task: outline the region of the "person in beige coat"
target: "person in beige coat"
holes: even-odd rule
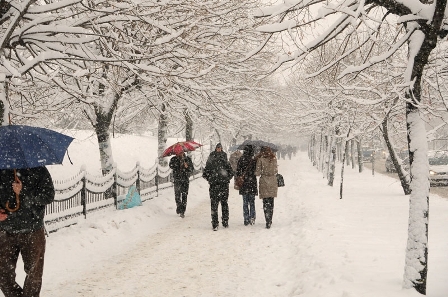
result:
[[[263,209],[265,214],[266,226],[267,230],[271,227],[273,214],[274,204],[274,198],[277,197],[278,188],[276,175],[278,171],[277,159],[271,148],[267,147],[262,147],[260,153],[257,157],[257,161],[255,175],[260,177],[259,180],[259,198],[263,200]]]
[[[234,172],[236,173],[237,169],[237,167],[238,161],[243,154],[242,154],[240,150],[237,149],[236,151],[231,154],[230,153],[229,161]]]

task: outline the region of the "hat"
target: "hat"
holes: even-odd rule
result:
[[[222,147],[221,143],[218,143],[215,148],[215,149],[220,148],[222,149]]]

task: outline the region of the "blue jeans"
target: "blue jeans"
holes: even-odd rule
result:
[[[243,199],[243,210],[244,222],[245,224],[248,223],[253,219],[255,220],[256,216],[255,207],[255,195],[253,194],[245,194],[247,195],[242,195]]]

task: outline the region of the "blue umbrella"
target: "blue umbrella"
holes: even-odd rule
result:
[[[0,169],[15,169],[39,167],[47,165],[62,164],[64,156],[68,147],[74,138],[49,129],[20,125],[0,126]]]

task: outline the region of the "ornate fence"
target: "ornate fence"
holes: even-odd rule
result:
[[[85,219],[88,213],[97,210],[108,207],[117,207],[118,203],[123,200],[129,188],[134,185],[137,189],[143,202],[151,199],[157,196],[159,191],[173,186],[172,172],[169,167],[163,167],[156,163],[152,168],[148,169],[141,168],[138,162],[136,167],[129,172],[122,172],[115,168],[106,176],[93,176],[86,172],[85,168],[81,168],[80,173],[68,180],[61,181],[53,180],[56,194],[54,202],[46,206],[45,224],[48,232],[54,232],[61,228],[75,224],[83,215]],[[190,179],[195,179],[202,175],[202,170],[205,165],[201,155],[197,160],[192,155],[194,170]]]

